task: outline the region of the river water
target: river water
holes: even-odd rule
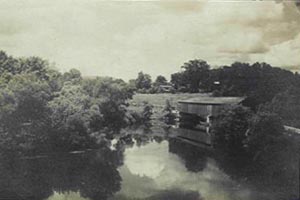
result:
[[[140,200],[144,199],[151,200],[252,200],[284,199],[291,200],[297,198],[297,181],[292,182],[285,190],[280,186],[264,184],[258,186],[247,181],[247,177],[236,177],[232,175],[239,169],[228,170],[225,164],[216,159],[212,150],[204,146],[193,144],[176,137],[152,133],[144,133],[142,134],[128,134],[112,141],[111,145],[102,149],[79,152],[64,153],[31,157],[14,158],[10,157],[1,158],[0,173],[0,199],[63,200]],[[300,176],[294,172],[291,177]]]

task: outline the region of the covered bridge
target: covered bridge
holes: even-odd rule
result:
[[[193,98],[185,100],[182,100],[178,101],[178,110],[182,118],[181,122],[182,121],[186,120],[191,121],[195,121],[195,117],[197,118],[195,125],[199,124],[200,125],[202,129],[206,130],[208,133],[211,126],[215,121],[214,119],[221,113],[221,111],[234,105],[238,105],[246,98],[242,97],[196,97],[198,98]]]

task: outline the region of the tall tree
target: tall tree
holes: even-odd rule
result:
[[[152,79],[151,81],[151,76],[148,74],[146,74],[141,71],[141,72],[138,73],[138,76],[136,80],[136,85],[137,89],[150,89],[151,87]]]
[[[205,88],[205,84],[208,79],[209,75],[209,71],[210,67],[206,61],[197,59],[196,60],[192,60],[184,64],[182,67],[185,71],[184,72],[184,76],[186,76],[189,81],[189,84],[190,92],[198,92],[200,88],[204,89]]]
[[[209,79],[209,73],[210,67],[206,61],[198,59],[194,60],[192,60],[186,63],[181,67],[184,70],[181,72],[179,72],[171,75],[171,81],[175,86],[177,88],[181,87],[185,87],[187,88],[189,92],[196,93],[194,92],[199,92],[199,89],[202,89],[207,90],[207,82]]]
[[[161,75],[157,76],[157,77],[154,83],[155,86],[158,86],[167,84],[167,80],[164,76]]]

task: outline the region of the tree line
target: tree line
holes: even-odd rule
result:
[[[202,92],[209,93],[213,96],[233,96],[246,97],[241,105],[235,106],[225,110],[218,116],[215,123],[212,128],[212,140],[213,146],[217,153],[217,160],[221,163],[227,163],[223,170],[236,177],[247,177],[249,181],[259,186],[265,184],[281,186],[282,190],[281,194],[285,198],[288,194],[292,199],[297,193],[294,186],[297,185],[297,180],[293,175],[299,171],[297,159],[300,155],[299,142],[299,137],[295,135],[291,135],[283,128],[286,125],[300,128],[300,78],[299,74],[265,63],[256,63],[252,64],[246,63],[236,62],[228,66],[221,66],[217,68],[212,68],[206,61],[200,60],[192,60],[182,65],[181,71],[171,74],[171,78],[170,82],[174,88],[174,92],[198,93]],[[141,73],[134,83],[140,83]],[[191,118],[188,123],[195,119],[198,124],[198,119]]]
[[[242,96],[247,97],[247,105],[253,108],[258,108],[259,105],[266,102],[270,102],[277,94],[284,92],[294,87],[299,88],[300,86],[300,78],[299,74],[278,67],[274,67],[266,63],[256,63],[252,64],[246,63],[236,62],[228,66],[221,66],[217,68],[211,68],[207,62],[202,60],[191,60],[182,66],[183,71],[171,75],[171,83],[173,83],[175,88],[182,91],[195,93],[196,92],[212,92],[214,96]]]
[[[242,96],[247,97],[243,103],[255,112],[261,111],[275,113],[282,119],[284,124],[299,127],[300,116],[299,112],[300,82],[300,75],[265,63],[255,63],[251,65],[246,63],[234,63],[230,66],[223,66],[219,68],[213,68],[204,60],[192,60],[184,64],[181,71],[171,75],[170,83],[164,76],[158,76],[153,83],[150,75],[139,72],[137,78],[127,82],[109,77],[84,78],[78,70],[72,69],[65,73],[61,73],[47,61],[38,57],[16,58],[9,56],[4,52],[0,50],[0,148],[36,151],[43,149],[65,149],[69,150],[95,147],[105,137],[109,137],[120,129],[135,124],[142,124],[150,120],[151,106],[147,105],[141,114],[127,109],[129,100],[135,92],[152,93],[160,92],[160,86],[168,85],[175,89],[168,92],[210,92],[216,96]]]
[[[130,81],[130,84],[135,91],[142,93],[156,93],[161,92],[156,87],[162,85],[170,85],[174,88],[171,92],[199,93],[200,92],[210,93],[214,96],[234,96],[245,97],[244,105],[256,111],[260,109],[268,110],[278,114],[284,121],[285,125],[300,127],[300,104],[299,100],[300,94],[300,75],[278,67],[271,66],[270,64],[257,62],[252,64],[239,62],[235,62],[227,67],[227,65],[213,68],[205,61],[200,59],[195,59],[184,63],[181,67],[181,71],[171,74],[170,83],[164,76],[158,76],[152,84],[151,76],[142,72],[139,73],[137,78]]]
[[[175,93],[175,89],[173,88],[171,83],[167,81],[167,80],[164,76],[160,75],[158,75],[154,81],[152,81],[152,77],[148,74],[141,71],[138,74],[136,79],[130,79],[129,81],[129,85],[133,88],[135,92],[140,93],[152,94],[166,92],[160,87],[163,86],[168,86],[170,87],[168,91],[167,92]]]
[[[20,58],[16,58],[9,56],[4,52],[0,50],[0,149],[9,150],[34,152],[45,151],[76,150],[86,148],[92,148],[97,147],[104,137],[108,137],[121,128],[134,124],[144,122],[143,118],[144,114],[126,110],[128,106],[127,100],[132,97],[133,91],[129,84],[122,80],[109,77],[99,77],[91,79],[82,77],[80,71],[73,69],[65,73],[61,73],[54,68],[49,62],[38,57]]]

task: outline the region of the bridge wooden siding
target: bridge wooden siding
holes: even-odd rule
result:
[[[186,115],[191,115],[191,116],[195,115],[199,116],[203,119],[199,121],[199,125],[203,128],[202,131],[189,130],[182,131],[182,133],[177,137],[183,138],[187,138],[191,140],[196,141],[207,144],[211,144],[210,131],[212,125],[219,122],[215,117],[219,115],[221,111],[231,106],[240,104],[245,98],[241,97],[199,97],[185,100],[178,101],[178,109],[179,113]],[[300,136],[300,129],[294,127],[288,126],[284,126],[285,132],[295,135]]]
[[[211,127],[215,124],[219,122],[217,117],[221,112],[223,110],[231,106],[241,103],[245,99],[242,97],[199,97],[185,100],[178,101],[178,110],[181,116],[181,123],[185,124],[185,122],[189,122],[191,119],[190,117],[186,117],[186,115],[191,115],[191,117],[196,115],[200,117],[198,124],[192,124],[193,128],[199,131],[184,131],[184,136],[180,137],[190,138],[194,138],[191,140],[194,140],[211,145]],[[195,136],[199,136],[196,139]]]
[[[190,114],[194,114],[206,119],[209,116],[216,116],[221,113],[220,112],[228,107],[241,103],[244,99],[243,97],[198,97],[200,98],[195,98],[184,100],[178,101],[178,111],[182,113]]]

